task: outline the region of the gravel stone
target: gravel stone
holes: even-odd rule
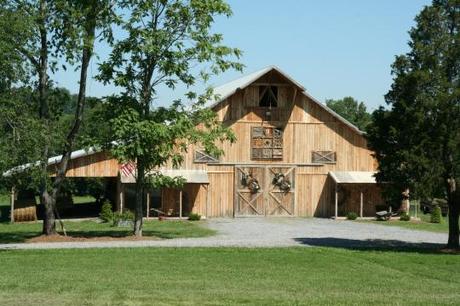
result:
[[[253,218],[219,218],[207,220],[206,226],[217,231],[217,235],[209,237],[195,238],[183,238],[159,240],[121,241],[64,242],[0,244],[0,249],[55,249],[78,248],[151,247],[283,247],[302,246],[306,247],[319,246],[378,249],[385,248],[409,248],[413,249],[428,248],[442,248],[447,241],[447,234],[413,230],[390,226],[341,220],[336,221],[330,219],[308,218],[269,218],[255,217]]]

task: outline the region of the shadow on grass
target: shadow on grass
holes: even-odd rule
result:
[[[350,250],[361,250],[366,251],[373,250],[380,251],[403,252],[432,253],[439,253],[440,250],[445,247],[445,244],[437,243],[429,243],[419,242],[421,243],[408,242],[397,240],[370,239],[364,240],[360,240],[341,238],[325,237],[323,238],[295,238],[294,240],[304,245],[326,247],[347,249]]]

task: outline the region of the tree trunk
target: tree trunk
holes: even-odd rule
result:
[[[55,208],[55,202],[53,199],[46,190],[40,196],[40,200],[42,205],[44,205],[45,209],[45,217],[43,223],[43,225],[42,234],[47,235],[53,235],[57,234],[55,224],[55,216],[54,212]]]
[[[138,237],[142,237],[143,215],[143,202],[144,198],[143,196],[144,192],[145,172],[145,168],[142,162],[138,160],[137,167],[136,192],[135,214],[134,227],[134,235]]]
[[[449,232],[447,248],[452,249],[459,249],[460,247],[459,223],[460,205],[460,192],[457,188],[456,180],[453,178],[447,179],[448,197],[448,204],[449,210],[448,214],[449,226]]]
[[[48,48],[47,35],[46,20],[48,12],[47,3],[45,0],[40,0],[40,17],[38,20],[38,26],[40,38],[40,48],[39,59],[37,68],[38,74],[39,109],[39,117],[42,123],[44,131],[46,135],[41,160],[40,198],[41,204],[45,207],[44,216],[43,229],[42,233],[46,235],[51,235],[56,234],[55,223],[55,215],[54,211],[55,201],[50,195],[48,191],[48,166],[47,168],[50,138],[48,130],[50,118],[47,92],[48,94],[48,76],[47,72],[48,66]]]

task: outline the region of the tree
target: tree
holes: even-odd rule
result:
[[[391,89],[385,97],[386,101],[390,108],[387,110],[382,107],[373,113],[373,122],[368,130],[369,145],[375,151],[379,165],[378,182],[392,182],[383,186],[395,195],[409,187],[412,196],[419,197],[440,193],[447,198],[449,209],[449,236],[447,246],[451,248],[459,248],[459,223],[460,201],[459,181],[460,163],[460,0],[434,0],[431,6],[427,6],[416,18],[416,26],[411,29],[409,45],[411,49],[408,53],[397,57],[392,67],[394,79]]]
[[[35,172],[38,178],[40,201],[45,207],[45,218],[43,224],[43,233],[48,235],[56,233],[55,228],[56,199],[64,180],[71,152],[81,124],[85,106],[85,98],[87,71],[89,63],[93,54],[94,42],[96,38],[96,29],[101,29],[102,38],[111,38],[110,28],[113,20],[112,1],[106,0],[76,1],[49,1],[45,0],[31,1],[9,1],[1,0],[0,5],[1,24],[0,41],[0,47],[8,46],[8,52],[28,63],[29,74],[34,77],[37,101],[37,106],[32,106],[37,112],[39,127],[36,131],[43,136],[35,149],[41,152],[38,166]],[[55,73],[59,59],[63,59],[72,64],[79,64],[80,69],[79,92],[73,120],[68,132],[60,131],[56,134],[55,125],[62,113],[62,109],[54,109],[50,97],[51,84],[49,72]],[[61,153],[63,157],[58,167],[56,178],[53,182],[48,175],[47,161],[51,153],[52,143],[57,138],[62,141]]]
[[[337,100],[331,99],[326,99],[326,105],[335,112],[353,124],[361,130],[364,131],[371,121],[371,115],[367,112],[367,108],[363,102],[359,102],[351,97],[345,97],[342,99]]]
[[[211,111],[202,107],[205,102],[212,97],[212,90],[208,89],[204,94],[198,95],[194,91],[187,92],[187,99],[198,102],[187,108],[181,100],[174,101],[170,107],[155,107],[154,103],[159,85],[163,85],[172,90],[180,83],[189,87],[194,85],[200,76],[205,82],[212,73],[219,73],[231,68],[242,70],[242,65],[230,59],[241,55],[241,51],[222,45],[222,35],[210,33],[215,16],[223,15],[229,17],[232,9],[222,0],[138,0],[122,2],[121,9],[130,12],[121,25],[124,32],[121,38],[115,42],[108,61],[101,65],[99,79],[107,83],[112,82],[123,89],[121,94],[111,96],[108,100],[111,131],[106,143],[115,157],[123,162],[132,161],[136,162],[136,206],[134,228],[135,235],[142,236],[143,198],[145,186],[170,186],[183,184],[183,180],[166,177],[157,172],[150,176],[155,169],[168,163],[175,167],[179,166],[189,145],[195,143],[203,145],[207,151],[216,154],[222,153],[215,141],[233,140],[233,134],[218,123],[215,114]],[[195,73],[198,64],[209,64],[210,69]]]

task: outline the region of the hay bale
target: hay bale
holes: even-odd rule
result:
[[[17,198],[14,205],[14,210],[13,212],[14,220],[18,222],[29,221],[37,221],[37,215],[36,202],[35,195],[33,191],[29,191],[18,191]]]

